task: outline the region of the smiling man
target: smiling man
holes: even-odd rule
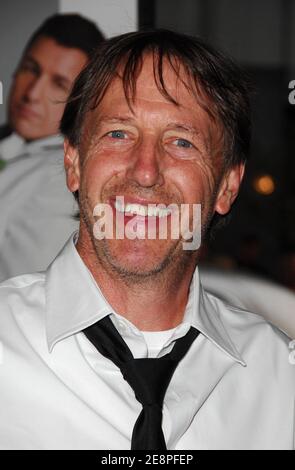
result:
[[[75,83],[62,119],[61,128],[65,138],[65,164],[68,188],[75,194],[80,206],[80,227],[46,272],[23,276],[4,282],[0,287],[0,339],[4,348],[0,373],[0,441],[3,448],[66,449],[112,449],[153,450],[176,449],[291,449],[294,445],[294,421],[295,371],[290,361],[289,339],[259,316],[227,305],[203,290],[198,273],[198,249],[184,249],[188,231],[192,237],[197,229],[204,238],[214,214],[226,214],[237,196],[248,150],[250,133],[248,88],[241,71],[227,59],[197,39],[167,31],[128,33],[105,42]],[[160,237],[160,222],[167,222],[167,237]],[[194,224],[194,208],[200,208],[201,220]],[[178,219],[179,237],[172,236]],[[148,236],[149,223],[153,226],[153,237]],[[183,232],[182,215],[186,223]]]
[[[163,291],[160,297],[165,304],[165,309],[155,309],[147,295],[145,304],[134,305],[133,290],[118,289],[111,304],[142,329],[176,327],[183,314],[185,294],[196,264],[198,252],[183,251],[182,238],[173,240],[169,235],[166,240],[154,239],[106,239],[97,241],[93,234],[94,219],[93,210],[98,203],[109,203],[115,210],[114,201],[118,195],[123,197],[125,205],[133,204],[133,213],[127,212],[127,216],[148,222],[149,217],[140,215],[142,209],[153,204],[202,205],[203,234],[215,211],[221,214],[227,213],[236,196],[243,173],[243,161],[224,169],[223,138],[219,123],[197,102],[192,112],[192,100],[198,89],[187,89],[185,68],[174,59],[171,65],[167,59],[163,60],[163,78],[166,96],[154,80],[154,58],[152,54],[146,56],[136,82],[136,93],[129,104],[123,88],[133,81],[129,78],[122,82],[120,75],[124,70],[118,70],[119,77],[115,78],[95,112],[86,114],[83,126],[85,130],[78,148],[70,133],[66,146],[65,162],[68,178],[68,185],[71,191],[79,191],[81,222],[77,249],[90,269],[106,284],[116,275],[123,275],[129,282],[146,282],[145,290],[154,291],[154,283],[158,284],[160,275]],[[165,281],[172,280],[178,291],[170,295]],[[95,249],[95,257],[91,258],[88,253]],[[205,101],[204,91],[199,97]],[[180,66],[178,75],[173,70]],[[133,305],[132,310],[128,309],[129,302]],[[174,318],[172,325],[170,315]]]
[[[78,15],[55,15],[45,21],[29,40],[14,75],[8,102],[8,124],[0,129],[0,156],[1,160],[0,187],[0,209],[2,216],[0,239],[0,280],[19,274],[46,268],[63,244],[64,240],[77,227],[73,217],[75,206],[65,189],[62,164],[62,138],[58,135],[60,121],[73,81],[88,61],[92,51],[103,38],[95,24]]]

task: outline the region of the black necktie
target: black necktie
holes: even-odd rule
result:
[[[135,392],[136,399],[142,404],[143,408],[134,426],[132,435],[131,450],[166,450],[166,445],[162,429],[162,408],[165,394],[168,386],[176,367],[188,350],[192,343],[199,333],[195,328],[191,327],[187,334],[176,341],[171,352],[168,354],[159,358],[144,358],[134,359],[130,350],[108,316],[84,330],[85,335],[93,344],[100,353],[115,363],[120,369],[124,378],[129,384]]]

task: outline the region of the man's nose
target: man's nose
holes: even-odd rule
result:
[[[38,101],[43,95],[46,88],[46,78],[41,76],[42,77],[34,77],[31,81],[27,86],[25,94],[26,98],[31,101]]]
[[[157,146],[154,142],[143,142],[134,149],[132,158],[130,160],[130,164],[127,173],[127,177],[135,182],[139,185],[143,187],[151,187],[157,185],[162,184],[163,180],[162,169],[163,164],[162,163],[160,151]]]

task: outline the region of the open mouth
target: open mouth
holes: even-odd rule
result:
[[[134,217],[134,216],[147,217],[155,217],[162,218],[167,217],[172,213],[171,209],[163,207],[163,205],[159,204],[151,204],[129,203],[125,203],[117,198],[114,202],[114,206],[117,212],[124,213],[125,216]]]
[[[113,213],[112,223],[115,223],[116,229],[116,237],[119,239],[127,238],[133,240],[134,238],[143,239],[165,239],[169,238],[168,233],[170,233],[171,223],[173,221],[172,214],[174,211],[171,203],[169,206],[162,203],[147,200],[130,196],[117,196],[110,198],[109,203],[112,209]]]
[[[103,214],[102,219],[95,222],[95,236],[99,239],[106,238],[111,239],[115,238],[119,240],[128,239],[133,240],[136,238],[140,239],[161,240],[178,240],[181,236],[186,240],[194,235],[190,227],[190,220],[188,212],[189,204],[185,204],[171,203],[166,204],[133,197],[128,195],[126,198],[123,196],[115,196],[110,198],[106,204],[98,204],[94,210],[94,216],[99,217]],[[199,227],[198,222],[201,218],[200,205],[196,204],[194,209],[193,218],[193,227]]]

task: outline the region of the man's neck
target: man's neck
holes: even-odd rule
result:
[[[188,265],[185,270],[181,267],[172,265],[166,268],[164,272],[154,275],[136,283],[125,282],[123,278],[118,275],[111,270],[107,270],[97,258],[94,248],[85,241],[79,238],[76,246],[77,250],[83,261],[92,274],[95,280],[106,299],[116,312],[123,316],[132,323],[140,330],[145,331],[161,331],[174,328],[182,322],[188,298],[190,285],[195,267],[195,262]]]

